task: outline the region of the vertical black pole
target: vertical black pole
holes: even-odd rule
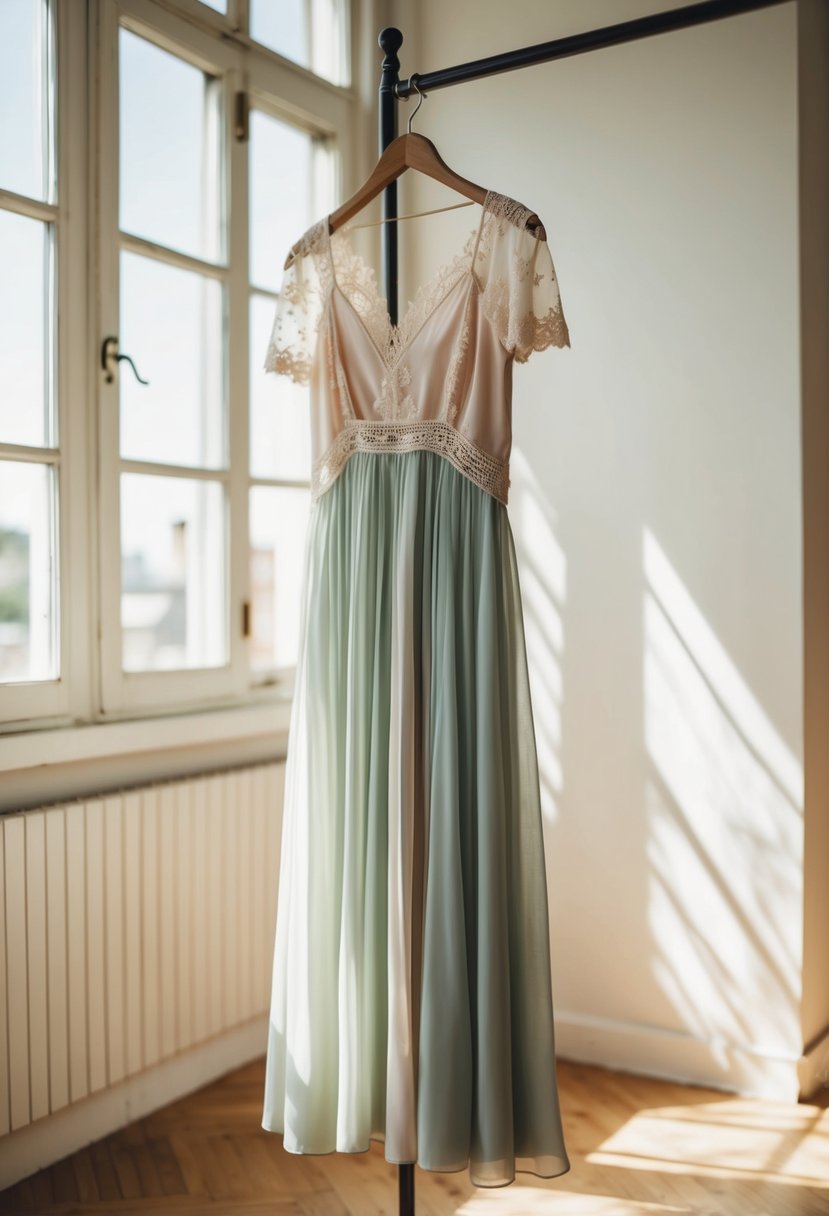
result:
[[[381,68],[381,81],[379,91],[379,137],[380,155],[396,136],[397,98],[394,89],[399,79],[400,63],[397,54],[403,40],[402,32],[398,28],[391,27],[383,29],[379,36],[379,44],[385,53]],[[398,316],[398,262],[397,223],[389,222],[384,225],[382,274],[390,320],[396,325]],[[384,191],[384,219],[388,220],[397,218],[397,180],[388,185]]]
[[[414,1164],[403,1163],[398,1166],[399,1184],[399,1216],[415,1216],[414,1173]]]
[[[379,93],[379,129],[380,155],[396,136],[397,100],[394,88],[399,78],[399,61],[397,52],[402,44],[403,36],[399,28],[389,27],[380,32],[379,43],[384,52]],[[398,263],[397,224],[392,222],[384,224],[383,259],[383,278],[390,320],[396,325],[398,313]],[[399,1216],[415,1216],[414,1175],[414,1163],[406,1163],[398,1165],[399,1189]],[[397,216],[397,180],[386,186],[384,193],[384,219],[388,220]]]

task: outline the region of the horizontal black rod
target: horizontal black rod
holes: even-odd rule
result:
[[[764,8],[791,0],[707,0],[690,5],[500,54],[427,73],[415,73],[396,84],[394,91],[399,98],[408,97],[415,91],[412,80],[425,94],[434,89],[581,53],[616,45],[642,38]]]

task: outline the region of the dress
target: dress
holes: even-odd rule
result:
[[[474,1186],[506,1186],[519,1170],[550,1178],[568,1171],[556,1079],[548,907],[537,760],[516,555],[507,511],[513,363],[547,347],[571,345],[547,240],[523,226],[532,209],[490,190],[462,251],[419,289],[398,326],[392,324],[372,267],[352,250],[347,228],[330,233],[328,215],[304,232],[284,275],[264,367],[310,386],[311,500],[302,578],[300,640],[288,738],[274,963],[262,1127],[283,1134],[284,1149],[296,1153],[362,1152],[381,1140],[387,1161],[441,1171],[467,1170]]]

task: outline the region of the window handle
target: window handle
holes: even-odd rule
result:
[[[113,361],[118,362],[125,360],[129,363],[138,381],[142,384],[147,385],[149,381],[141,377],[131,357],[127,354],[117,353],[117,346],[118,340],[116,336],[109,336],[104,341],[101,353],[101,365],[107,374],[105,378],[107,383],[112,383],[114,379]],[[114,349],[109,349],[114,345]]]

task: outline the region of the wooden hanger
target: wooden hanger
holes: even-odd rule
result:
[[[395,138],[384,150],[370,175],[359,189],[330,215],[332,232],[346,222],[407,169],[411,168],[435,179],[482,205],[488,193],[485,188],[458,174],[444,161],[434,143],[426,137],[410,130]],[[543,224],[535,212],[527,217],[526,228],[546,241],[546,234]],[[286,257],[285,268],[293,261],[298,246],[293,246]],[[421,100],[409,120],[409,127],[425,95],[421,93]],[[417,89],[414,73],[411,79]]]

